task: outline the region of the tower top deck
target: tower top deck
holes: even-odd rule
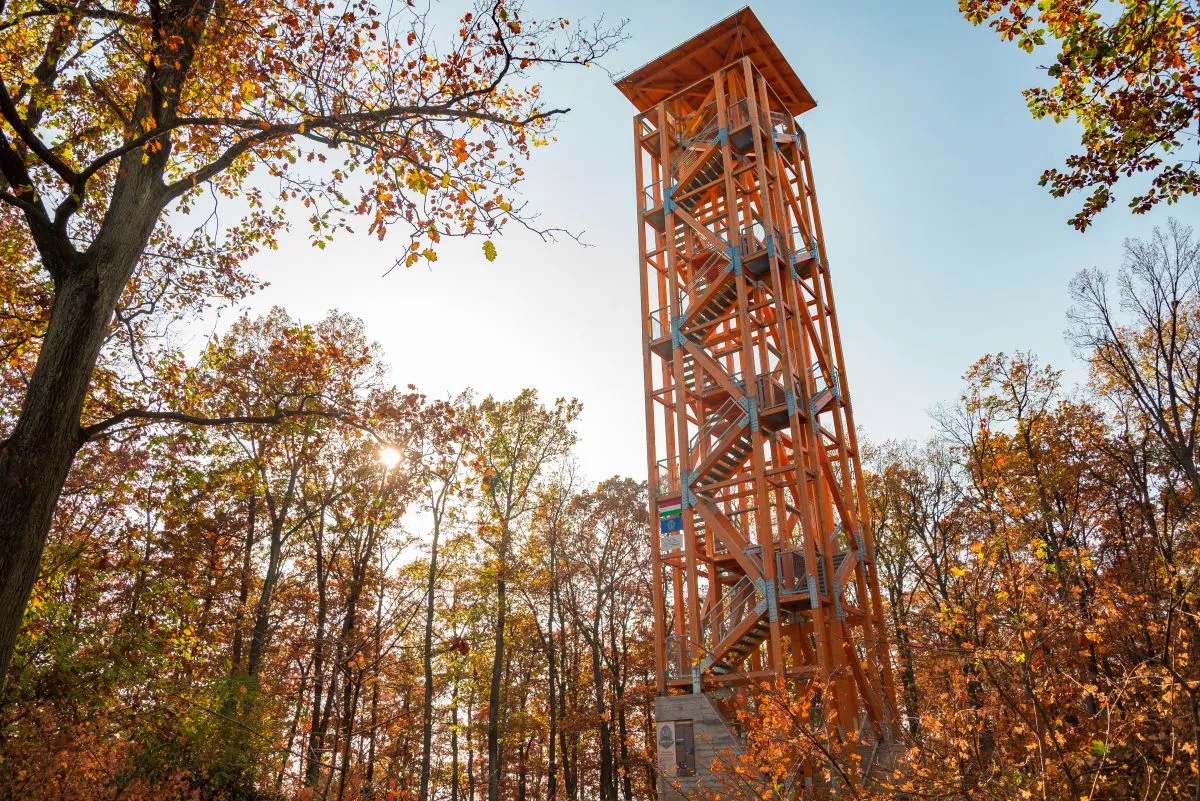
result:
[[[815,107],[816,103],[750,7],[744,8],[617,81],[616,87],[642,112],[688,88],[743,56],[748,56],[783,102],[788,112],[794,116]],[[710,87],[698,87],[702,93]]]

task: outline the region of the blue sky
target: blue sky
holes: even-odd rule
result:
[[[1039,68],[1051,54],[1028,55],[960,18],[953,3],[771,1],[752,6],[819,104],[799,119],[809,137],[857,423],[875,440],[926,436],[932,406],[958,397],[963,370],[984,354],[1028,348],[1065,371],[1072,382],[1086,377],[1063,338],[1069,279],[1082,268],[1117,268],[1124,238],[1144,236],[1169,216],[1196,219],[1196,200],[1136,217],[1124,208],[1133,187],[1121,187],[1117,203],[1084,235],[1066,224],[1082,199],[1055,200],[1037,185],[1038,176],[1078,146],[1075,127],[1030,118],[1020,91],[1045,79]],[[466,387],[506,396],[533,385],[547,397],[566,395],[582,399],[580,462],[587,476],[645,475],[645,457],[631,123],[634,110],[599,69],[550,73],[545,82],[549,99],[573,108],[558,129],[558,143],[536,155],[525,191],[547,223],[585,232],[586,249],[566,240],[553,245],[516,231],[501,238],[496,262],[484,262],[478,242],[445,250],[436,265],[383,275],[395,256],[392,245],[350,236],[321,252],[308,247],[302,230],[253,266],[272,285],[253,300],[256,308],[281,304],[305,320],[335,308],[360,316],[387,354],[396,380],[441,398]],[[629,19],[629,39],[607,64],[619,76],[739,9],[741,2],[530,2],[528,13]]]

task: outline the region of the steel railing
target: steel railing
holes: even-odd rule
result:
[[[828,391],[836,397],[840,398],[841,394],[839,372],[835,369],[831,369],[826,373],[819,362],[812,365],[810,369],[814,388],[813,396],[816,397],[824,392]]]
[[[719,282],[730,260],[727,254],[715,248],[710,247],[700,264],[694,268],[691,276],[683,289],[682,299],[685,313],[714,283]]]
[[[675,493],[680,490],[680,473],[678,456],[661,459],[657,462],[655,479],[656,485],[656,495],[661,496]]]
[[[757,605],[757,596],[754,583],[748,576],[744,576],[723,593],[716,605],[708,611],[702,619],[702,628],[708,637],[708,645],[711,649],[724,640],[731,632],[735,630],[754,612]]]
[[[730,397],[715,411],[710,413],[699,429],[689,440],[689,452],[695,452],[701,442],[705,442],[709,439],[719,441],[733,428],[741,425],[744,411],[739,399],[735,397]]]

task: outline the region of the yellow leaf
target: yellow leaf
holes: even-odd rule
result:
[[[486,259],[490,262],[495,260],[497,255],[496,247],[491,240],[486,240],[483,245],[483,252]]]

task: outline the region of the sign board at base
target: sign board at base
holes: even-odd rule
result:
[[[682,532],[673,533],[660,535],[660,551],[664,553],[672,552],[682,549],[683,545],[683,536]]]
[[[657,743],[659,770],[661,776],[672,777],[676,775],[677,767],[675,726],[673,722],[663,722],[657,724]]]

